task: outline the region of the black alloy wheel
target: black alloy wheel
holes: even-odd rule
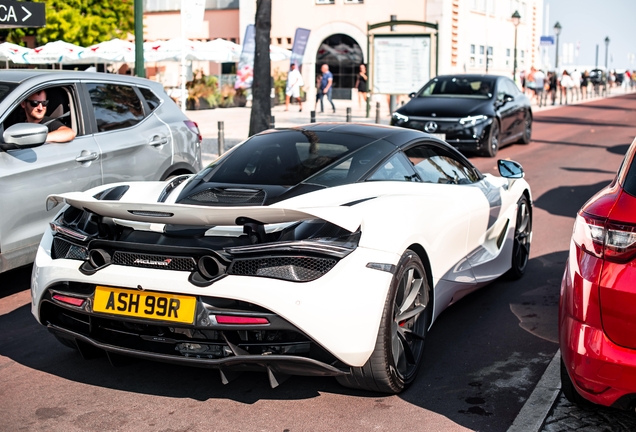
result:
[[[493,121],[490,127],[490,130],[486,144],[486,146],[483,150],[484,156],[491,157],[495,157],[498,152],[499,148],[499,124],[497,119],[493,119]]]
[[[531,114],[528,110],[525,114],[523,128],[524,126],[523,134],[520,140],[518,141],[522,144],[529,144],[531,140],[532,130],[532,118]]]
[[[530,209],[529,201],[526,195],[522,195],[517,204],[517,211],[513,245],[511,269],[509,270],[509,274],[512,279],[518,279],[522,277],[524,273],[528,263],[530,251],[530,239],[532,231],[532,217]]]
[[[422,261],[414,251],[407,250],[402,257],[393,278],[385,304],[375,348],[367,363],[362,367],[352,367],[350,375],[336,377],[341,384],[348,387],[395,394],[401,392],[413,382],[418,372],[424,349],[426,334],[432,318],[432,293]]]

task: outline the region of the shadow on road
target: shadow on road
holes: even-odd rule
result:
[[[25,284],[26,281],[30,281],[30,276],[32,269],[32,265],[29,265],[0,274],[0,299],[7,297],[29,288],[28,282]]]
[[[534,206],[545,210],[551,214],[559,216],[574,217],[578,211],[592,196],[610,183],[609,180],[590,185],[568,186],[562,186],[549,190],[534,201]]]
[[[466,297],[442,314],[430,333],[420,375],[412,387],[399,396],[410,403],[441,414],[466,427],[483,429],[484,416],[490,416],[488,430],[506,430],[530,393],[534,384],[557,348],[555,344],[524,329],[512,309],[513,305],[525,304],[540,321],[547,307],[555,316],[558,299],[558,286],[565,256],[565,252],[531,259],[526,276],[518,281],[500,280]],[[0,317],[0,354],[24,366],[68,380],[127,392],[199,400],[227,399],[246,404],[253,404],[260,400],[297,400],[319,397],[322,392],[380,399],[383,395],[343,388],[333,378],[293,377],[276,389],[270,389],[266,373],[246,373],[226,386],[222,385],[216,370],[185,367],[139,360],[119,368],[111,367],[105,357],[87,361],[82,360],[78,353],[59,344],[45,328],[35,322],[28,304]],[[517,399],[510,404],[511,393]],[[537,353],[528,359],[527,352]]]
[[[590,173],[611,174],[616,174],[616,172],[614,171],[603,170],[599,169],[589,168],[585,168],[565,167],[561,167],[562,170],[573,172],[583,172]]]
[[[610,147],[607,148],[607,151],[614,154],[625,155],[631,144],[625,144],[621,145],[617,145]]]

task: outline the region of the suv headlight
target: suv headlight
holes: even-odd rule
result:
[[[409,121],[409,117],[405,115],[401,114],[397,112],[394,112],[392,116],[393,116],[394,120],[396,120],[396,122],[404,123]]]
[[[477,124],[485,122],[488,118],[487,116],[483,115],[478,115],[474,116],[470,116],[460,119],[459,122],[461,125],[468,126],[473,126]]]

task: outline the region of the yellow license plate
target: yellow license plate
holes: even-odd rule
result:
[[[168,321],[193,324],[196,306],[196,297],[154,292],[137,291],[101,286],[97,286],[94,294],[93,311],[103,313],[156,320]]]

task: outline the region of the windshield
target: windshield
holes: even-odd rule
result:
[[[492,97],[494,89],[495,78],[477,76],[472,78],[459,76],[457,77],[438,77],[428,82],[418,94],[417,97],[423,98],[428,97],[452,97],[467,98],[488,99]]]
[[[5,99],[7,95],[13,91],[17,86],[17,84],[2,82],[0,82],[0,102],[1,102]]]
[[[317,132],[297,129],[274,132],[256,136],[248,140],[206,168],[199,176],[210,182],[257,185],[270,185],[293,186],[301,182],[337,161],[375,140],[373,138],[328,132]]]

